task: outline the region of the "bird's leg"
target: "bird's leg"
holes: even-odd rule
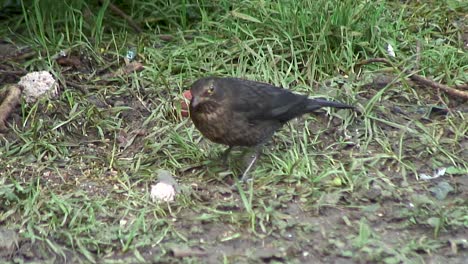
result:
[[[226,165],[227,164],[227,160],[230,153],[233,148],[233,146],[229,146],[223,153],[221,156],[221,160],[223,165]]]
[[[247,166],[242,175],[241,180],[243,182],[247,181],[250,178],[248,172],[249,174],[249,172],[255,164],[259,157],[261,153],[261,149],[262,145],[259,145],[255,147],[255,150],[253,156],[252,154],[250,161]]]

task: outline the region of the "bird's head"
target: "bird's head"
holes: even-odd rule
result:
[[[221,105],[224,98],[224,94],[225,92],[219,82],[219,78],[211,77],[207,77],[209,78],[204,78],[200,79],[193,83],[190,89],[192,97],[190,104],[190,109],[196,109],[200,107],[207,106],[214,106]]]

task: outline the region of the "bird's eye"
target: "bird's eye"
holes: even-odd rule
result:
[[[207,91],[208,96],[209,95],[212,95],[213,94],[215,89],[214,88],[213,86],[210,86]]]

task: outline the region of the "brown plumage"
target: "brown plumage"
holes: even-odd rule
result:
[[[189,108],[191,118],[197,129],[207,138],[214,142],[229,146],[224,155],[225,159],[233,146],[255,147],[256,150],[252,160],[241,178],[245,180],[248,172],[258,158],[261,146],[269,140],[276,130],[295,117],[312,112],[322,107],[347,108],[351,109],[355,107],[346,104],[319,99],[311,99],[306,96],[293,93],[285,89],[264,83],[234,78],[207,77],[200,79],[193,83],[190,90],[192,97]]]

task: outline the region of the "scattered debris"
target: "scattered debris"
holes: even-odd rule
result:
[[[37,72],[32,72],[27,74],[21,78],[18,84],[24,87],[23,92],[26,102],[31,103],[35,102],[36,100],[44,95],[55,96],[58,94],[58,84],[51,74],[46,71],[39,71]]]

